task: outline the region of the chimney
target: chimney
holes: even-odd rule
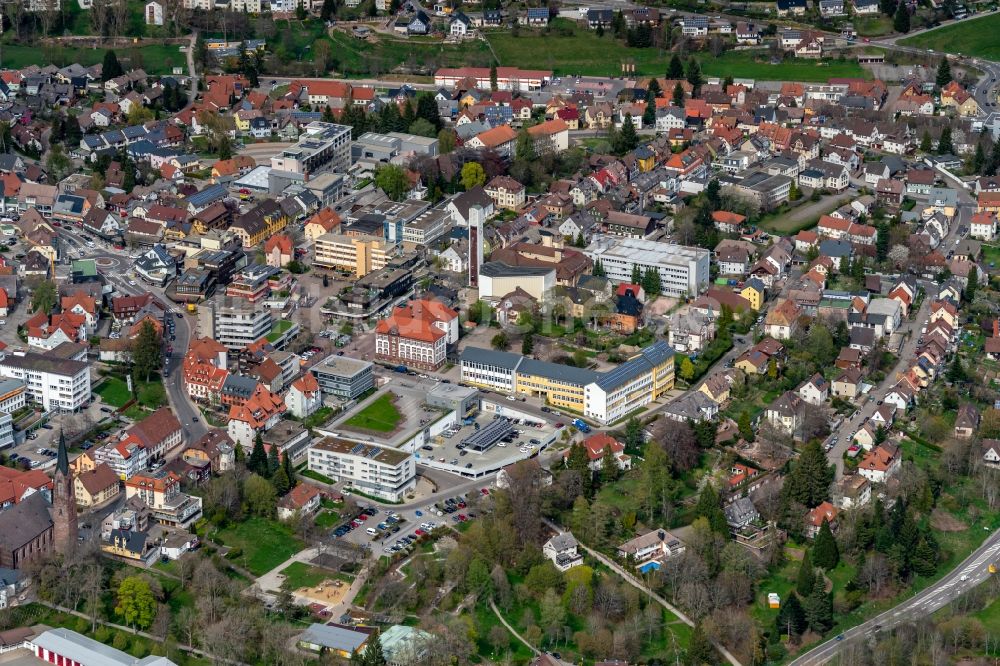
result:
[[[993,325],[993,337],[1000,337],[1000,318],[994,320]]]
[[[665,532],[661,530],[658,533],[659,540],[661,541],[661,542],[665,540]]]

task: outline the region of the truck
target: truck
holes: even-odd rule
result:
[[[591,432],[591,427],[585,422],[581,419],[577,418],[572,423],[573,426],[577,428],[581,432],[585,434]]]
[[[197,307],[195,303],[187,303],[187,309],[189,313],[194,313],[197,311]]]

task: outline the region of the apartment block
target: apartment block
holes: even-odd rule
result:
[[[413,454],[372,444],[363,444],[330,437],[313,444],[308,453],[308,468],[357,489],[363,493],[391,501],[401,501],[416,485],[415,461]]]

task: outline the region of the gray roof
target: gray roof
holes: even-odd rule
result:
[[[525,357],[518,368],[518,372],[521,373],[547,377],[571,384],[583,386],[598,380],[600,374],[592,370],[563,364],[540,361]]]
[[[75,661],[90,666],[173,666],[175,663],[164,657],[151,655],[142,659],[138,659],[124,652],[67,629],[59,628],[46,631],[31,641],[33,645],[46,649],[56,654],[71,655]]]
[[[576,547],[578,543],[574,536],[568,532],[563,532],[552,537],[549,542],[555,550],[560,551]]]
[[[487,262],[482,265],[480,269],[480,273],[489,277],[518,276],[540,276],[555,272],[555,268],[543,267],[519,266],[511,266],[502,262]]]
[[[10,551],[18,549],[29,543],[52,527],[53,522],[48,510],[48,502],[42,493],[36,492],[13,506],[0,512],[0,548]]]
[[[6,366],[17,368],[49,373],[68,377],[72,377],[89,368],[87,362],[52,357],[51,355],[33,352],[28,352],[22,355],[8,355],[0,363],[0,367]]]
[[[331,649],[352,653],[362,646],[368,638],[367,634],[341,627],[314,623],[300,636],[299,641],[324,646]]]
[[[636,377],[665,362],[675,354],[674,350],[665,342],[661,340],[642,350],[640,354],[614,369],[600,375],[597,383],[600,388],[608,390],[618,386]]]
[[[489,365],[514,371],[522,361],[524,357],[519,354],[508,352],[499,351],[476,347],[468,346],[461,352],[461,361],[466,362]]]

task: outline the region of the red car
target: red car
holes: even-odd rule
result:
[[[458,514],[458,518],[459,522],[464,522],[468,519],[466,515],[462,514]]]
[[[54,221],[53,220],[52,225],[56,227],[60,227],[62,226],[60,222],[56,221]]]
[[[421,537],[425,535],[426,533],[421,529],[417,529],[414,533],[416,536]]]
[[[365,521],[368,520],[368,515],[367,515],[363,513],[356,518],[361,521]]]
[[[560,422],[559,422],[555,424],[555,428],[558,429],[563,428],[564,426],[564,424]]]
[[[457,505],[458,507],[463,509],[467,506],[465,502],[459,502]]]
[[[490,493],[489,489],[487,488],[482,488],[481,491],[482,495],[489,495]]]

